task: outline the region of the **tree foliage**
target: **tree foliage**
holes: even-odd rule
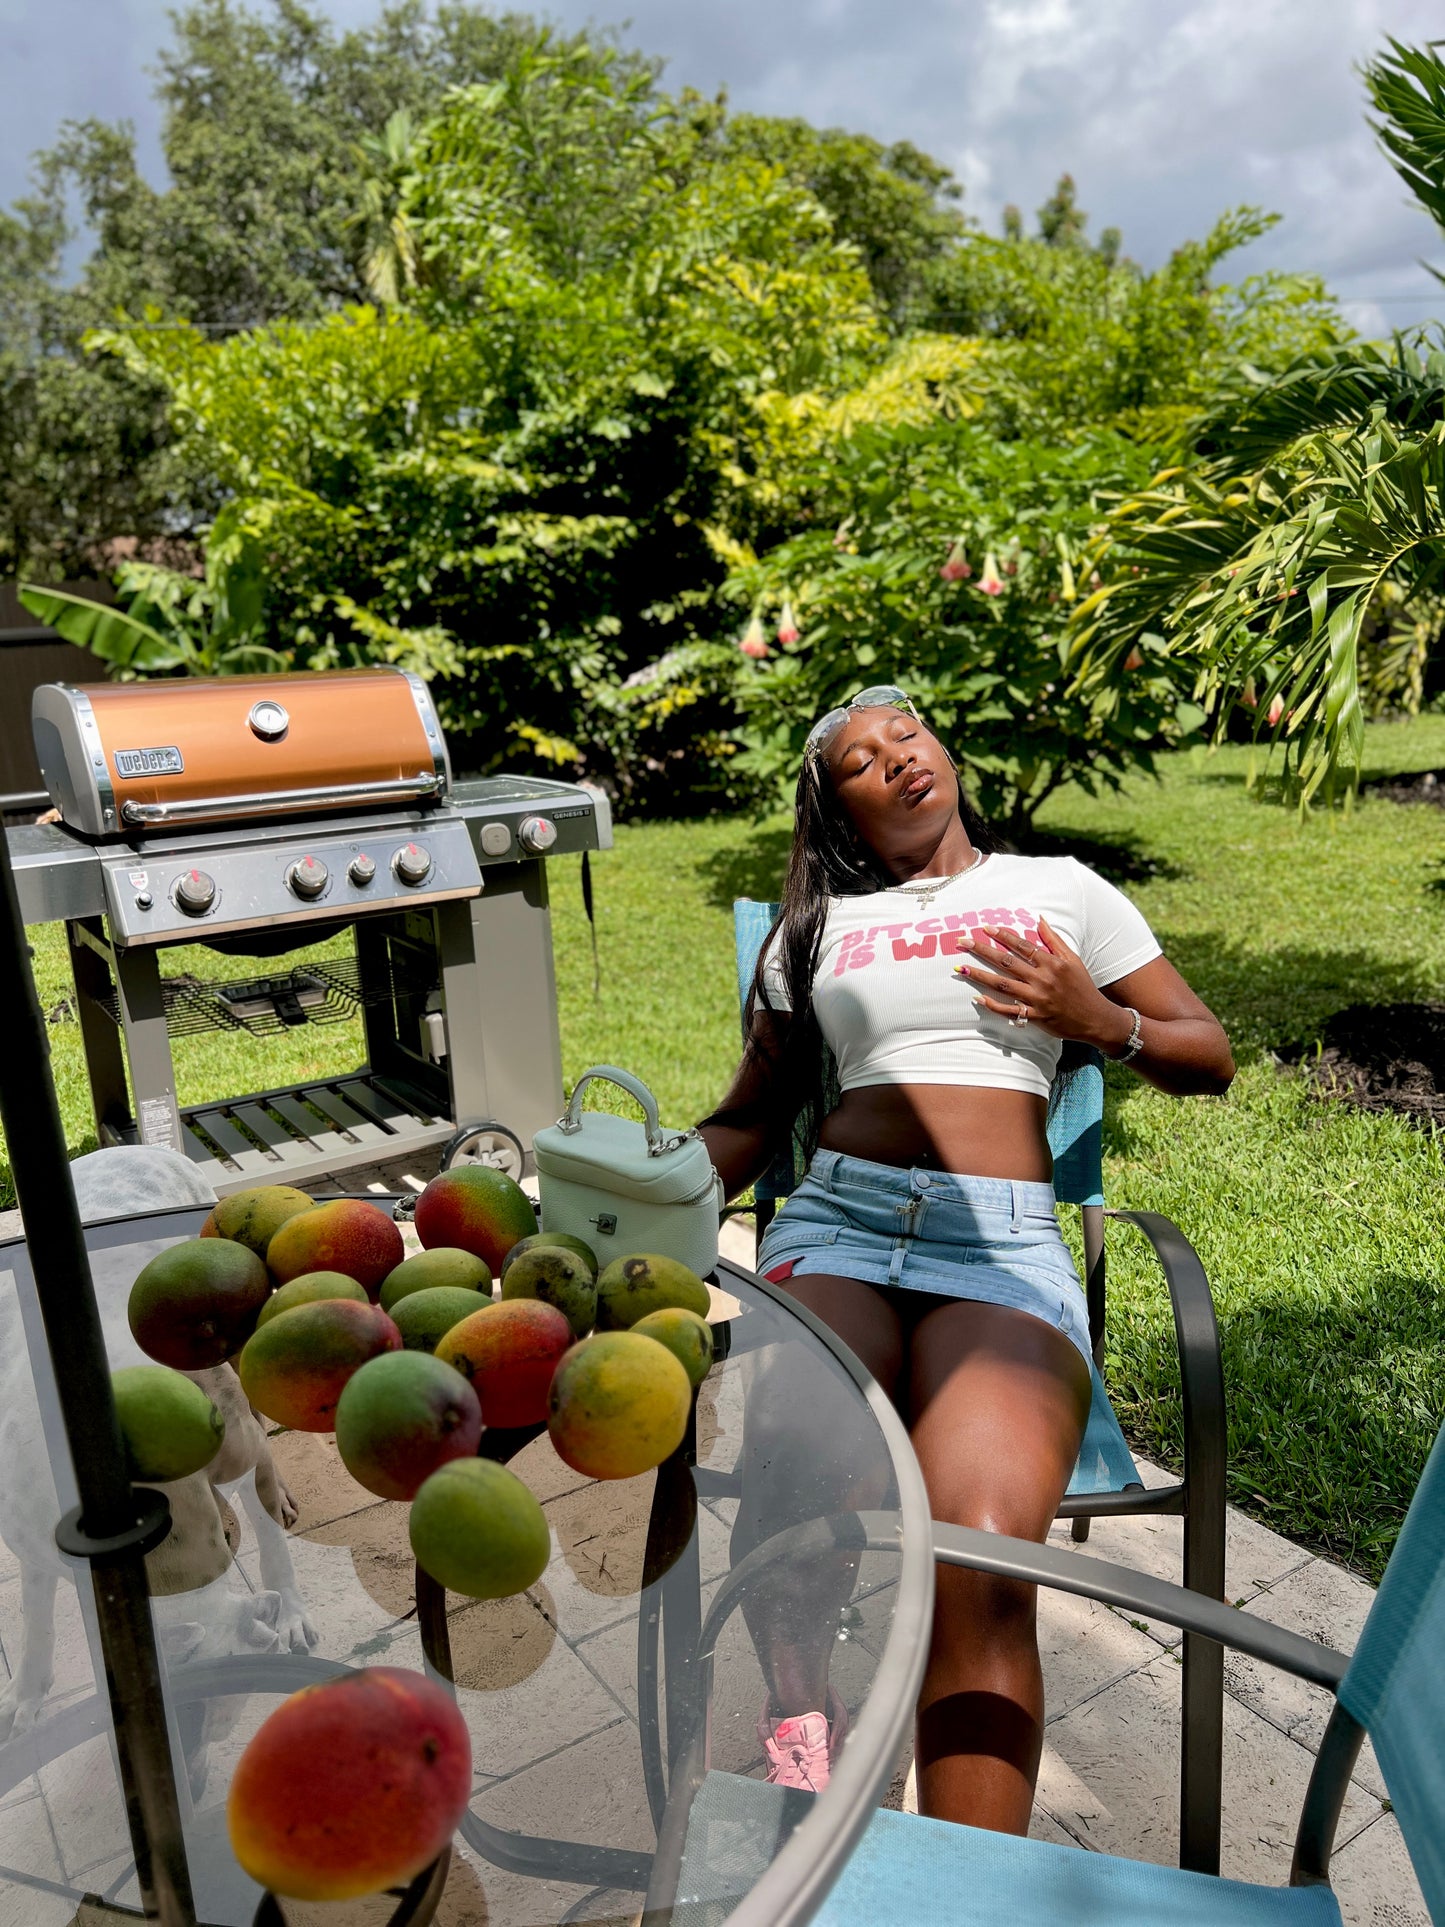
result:
[[[266,556],[266,600],[254,639],[300,667],[386,658],[434,677],[463,759],[484,767],[530,754],[612,780],[629,796],[675,783],[676,751],[704,749],[704,786],[726,790],[731,652],[712,639],[711,596],[729,540],[770,528],[768,410],[783,400],[844,392],[887,355],[887,338],[855,250],[838,241],[820,204],[771,165],[728,154],[701,168],[687,119],[655,105],[648,78],[625,65],[542,43],[520,52],[503,80],[457,91],[409,143],[408,180],[390,219],[415,265],[406,302],[214,338],[170,325],[111,331],[101,343],[168,389],[183,451],[229,503],[228,517]]]
[[[1214,708],[1220,731],[1241,707],[1252,710],[1254,731],[1281,749],[1287,787],[1301,798],[1347,795],[1359,779],[1365,709],[1420,702],[1445,603],[1445,345],[1428,329],[1381,346],[1347,341],[1316,349],[1273,371],[1242,365],[1190,427],[1191,458],[1116,506],[1095,559],[1103,585],[1078,613],[1074,660],[1079,691],[1100,694],[1116,684],[1119,662],[1138,649],[1168,665]],[[1438,225],[1445,217],[1445,62],[1436,49],[1411,49],[1393,41],[1363,74],[1386,151]]]
[[[777,546],[733,582],[761,610],[787,610],[801,631],[794,639],[785,618],[777,645],[751,676],[743,698],[753,747],[748,765],[776,781],[795,771],[807,727],[867,680],[899,680],[942,727],[984,811],[1017,835],[1060,783],[1112,784],[1199,725],[1203,713],[1183,702],[1168,675],[1131,674],[1117,703],[1067,693],[1062,663],[1067,615],[1078,594],[1081,550],[1104,496],[1143,478],[1147,465],[1136,448],[1118,434],[1103,430],[1068,447],[1002,441],[976,422],[858,428],[835,453],[827,495],[837,520]]]
[[[180,9],[157,75],[168,183],[157,187],[141,176],[129,128],[93,120],[70,125],[34,166],[35,190],[0,220],[0,575],[29,570],[55,576],[103,568],[107,541],[181,533],[204,523],[220,504],[169,452],[163,391],[116,360],[97,365],[80,348],[84,331],[152,310],[219,336],[275,321],[314,321],[356,302],[400,300],[414,269],[400,212],[412,181],[412,142],[452,89],[503,85],[525,53],[546,53],[578,84],[604,73],[642,129],[670,115],[704,166],[722,154],[769,162],[831,209],[839,237],[855,239],[891,300],[915,260],[938,244],[932,194],[951,191],[948,172],[904,143],[888,150],[843,134],[811,135],[802,123],[729,118],[722,103],[670,102],[657,89],[658,63],[598,33],[563,35],[524,13],[493,13],[464,0],[400,0],[363,27],[342,32],[306,0],[273,0],[259,13],[233,0],[194,0]],[[585,245],[587,217],[628,222],[636,199],[606,153],[588,149],[582,174],[577,156],[533,148],[523,171],[565,212],[556,188],[569,166],[577,196],[573,235]],[[74,283],[65,266],[85,236],[93,244]],[[626,128],[624,151],[643,156]]]
[[[1138,439],[1168,444],[1229,370],[1242,362],[1277,367],[1292,355],[1337,341],[1342,332],[1335,308],[1316,278],[1269,273],[1231,285],[1216,278],[1225,260],[1274,225],[1274,218],[1244,207],[1223,216],[1201,242],[1184,242],[1159,269],[1147,273],[1111,249],[1088,246],[1068,176],[1068,206],[1052,212],[1040,236],[972,237],[933,269],[929,322],[991,343],[991,419],[1000,435],[1068,439],[1106,421]]]
[[[169,185],[142,180],[128,133],[96,122],[70,129],[38,169],[36,195],[0,222],[0,290],[20,297],[0,323],[2,433],[38,459],[0,482],[0,562],[54,574],[93,561],[104,538],[165,536],[176,556],[130,541],[117,610],[103,617],[50,599],[52,617],[130,674],[394,660],[433,678],[462,763],[483,769],[525,758],[609,782],[625,802],[673,806],[767,795],[812,715],[865,665],[912,679],[952,722],[984,802],[1019,827],[1059,781],[1109,782],[1195,725],[1193,677],[1163,645],[1129,643],[1072,688],[1060,671],[1061,635],[1112,494],[1144,502],[1151,473],[1212,431],[1289,480],[1301,471],[1277,434],[1290,407],[1333,404],[1348,414],[1373,380],[1397,432],[1430,415],[1436,371],[1362,361],[1317,282],[1276,275],[1221,282],[1224,262],[1269,222],[1240,209],[1150,273],[1127,259],[1114,229],[1092,242],[1072,179],[1063,176],[1030,234],[1013,218],[998,239],[968,226],[949,170],[917,150],[661,90],[656,63],[602,34],[561,34],[526,16],[408,0],[346,34],[298,0],[253,15],[234,0],[191,0],[160,70]],[[1370,688],[1420,675],[1419,624],[1381,589]],[[1153,564],[1100,554],[1101,602],[1144,609]],[[739,653],[736,610],[778,611],[790,599],[803,633],[771,655],[752,623]],[[69,196],[97,241],[76,287],[62,285]],[[1192,482],[1223,498],[1253,487],[1200,468]],[[1285,366],[1316,371],[1287,393]]]

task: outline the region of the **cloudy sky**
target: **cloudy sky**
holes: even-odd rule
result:
[[[633,42],[668,59],[668,83],[728,92],[735,105],[913,141],[951,164],[966,187],[966,209],[991,226],[1007,200],[1036,208],[1061,170],[1072,170],[1095,227],[1122,227],[1127,251],[1146,265],[1241,201],[1266,206],[1285,219],[1240,262],[1322,272],[1365,328],[1410,324],[1441,311],[1420,257],[1445,263],[1445,244],[1407,196],[1366,128],[1355,65],[1389,35],[1419,41],[1445,29],[1439,0],[790,0],[621,0],[553,0],[538,9],[567,26],[626,20]],[[167,34],[167,0],[0,0],[0,203],[23,190],[28,154],[51,139],[66,116],[133,119],[148,172],[162,175],[147,69]],[[373,15],[377,0],[322,0],[339,24],[357,24]]]

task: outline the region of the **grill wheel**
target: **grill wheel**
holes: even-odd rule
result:
[[[520,1181],[524,1171],[525,1155],[523,1144],[515,1133],[493,1120],[483,1120],[462,1125],[447,1142],[442,1151],[440,1169],[446,1170],[460,1164],[483,1163],[499,1170],[515,1181]]]

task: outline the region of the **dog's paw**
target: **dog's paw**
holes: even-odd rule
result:
[[[319,1642],[319,1631],[311,1621],[299,1600],[284,1599],[277,1623],[277,1635],[281,1650],[304,1654],[314,1650]]]
[[[21,1693],[19,1680],[11,1680],[0,1693],[0,1743],[19,1737],[33,1728],[49,1689],[49,1682],[37,1693]]]
[[[285,1484],[278,1480],[277,1487],[279,1506],[279,1523],[287,1532],[295,1526],[300,1516],[300,1510]]]

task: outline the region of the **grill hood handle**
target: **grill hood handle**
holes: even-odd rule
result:
[[[178,799],[172,802],[144,803],[128,799],[121,808],[124,820],[135,825],[154,826],[205,818],[246,817],[358,803],[365,800],[384,801],[438,794],[444,785],[441,777],[431,770],[411,776],[375,782],[365,782],[279,791],[262,796],[249,795]]]

